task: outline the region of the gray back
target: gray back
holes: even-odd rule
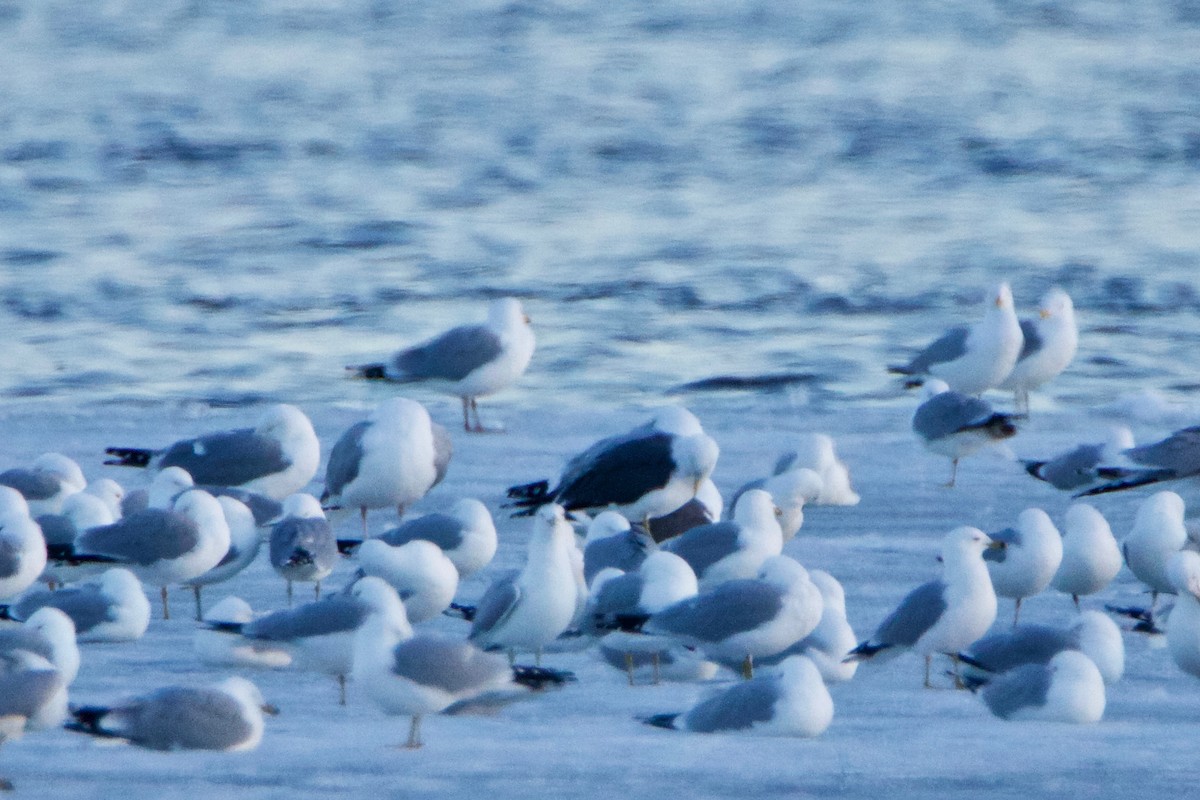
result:
[[[1022,709],[1032,707],[1039,707],[1045,704],[1051,680],[1051,671],[1043,664],[1025,664],[1007,672],[986,685],[981,692],[984,701],[995,715],[1006,719]]]
[[[0,628],[0,653],[22,650],[30,652],[40,656],[53,663],[54,659],[53,649],[48,639],[40,632],[26,626],[14,626],[16,627]]]
[[[444,551],[451,551],[461,546],[463,539],[463,523],[451,514],[431,513],[424,516],[401,522],[399,526],[384,533],[377,538],[396,548],[411,541],[419,540],[428,541],[436,545]]]
[[[177,558],[193,550],[200,541],[199,527],[192,519],[182,514],[157,508],[148,508],[111,524],[89,529],[80,533],[76,541],[76,550],[82,554],[106,556],[130,563],[145,566],[164,560]]]
[[[0,717],[14,715],[30,718],[36,715],[40,710],[62,686],[62,681],[57,671],[48,669],[42,670],[21,670],[8,673],[0,668]]]
[[[1024,337],[1022,348],[1019,355],[1018,361],[1023,360],[1043,349],[1044,345],[1044,341],[1042,337],[1035,321],[1028,319],[1021,319],[1019,325]]]
[[[324,600],[308,603],[293,609],[284,609],[271,613],[244,626],[241,633],[251,638],[279,641],[293,641],[317,636],[354,631],[367,617],[372,609],[355,597],[344,595],[334,595]]]
[[[1193,426],[1175,432],[1160,442],[1128,449],[1124,453],[1137,463],[1166,468],[1181,476],[1194,474],[1200,471],[1200,426]]]
[[[512,613],[520,599],[521,593],[516,581],[520,571],[513,570],[498,577],[488,588],[478,603],[469,638],[473,639],[485,635],[504,621]]]
[[[248,738],[252,732],[251,726],[244,717],[241,703],[224,692],[210,688],[166,687],[136,701],[117,711],[128,721],[127,738],[139,745],[154,750],[201,749],[223,750],[234,746]]]
[[[612,615],[639,612],[641,594],[645,584],[644,578],[639,574],[631,573],[608,579],[594,596],[593,610],[596,615],[608,616]]]
[[[739,548],[739,536],[743,525],[733,521],[723,521],[696,527],[677,537],[663,543],[662,549],[671,552],[685,560],[699,577],[713,565],[722,559],[736,552]]]
[[[53,592],[45,589],[25,593],[11,608],[10,612],[19,619],[27,619],[40,608],[45,607],[57,608],[71,618],[75,625],[77,634],[83,634],[103,623],[114,619],[113,609],[109,600],[102,595],[97,584],[88,583],[77,586],[70,586]]]
[[[45,514],[37,517],[36,521],[41,529],[46,543],[53,545],[67,545],[72,544],[77,533],[76,527],[69,517],[61,514]]]
[[[939,579],[921,585],[908,594],[899,605],[880,625],[871,639],[877,643],[896,646],[913,646],[919,638],[935,624],[948,607],[944,595],[947,585]]]
[[[322,500],[341,494],[345,486],[357,478],[363,457],[362,438],[372,423],[365,420],[354,424],[343,433],[332,448],[326,470],[325,482],[326,486]]]
[[[425,343],[399,352],[393,358],[394,367],[406,378],[414,380],[427,379],[438,379],[456,381],[463,379],[473,371],[495,359],[504,351],[498,336],[490,329],[480,324],[456,327]]]
[[[1078,636],[1072,632],[1042,625],[1027,624],[1018,626],[1009,632],[991,634],[974,643],[968,652],[969,656],[989,671],[995,673],[1002,673],[1025,664],[1046,664],[1060,651],[1078,647]]]
[[[428,634],[423,634],[399,643],[393,650],[393,673],[423,686],[433,687],[452,694],[459,694],[486,687],[512,673],[503,657],[485,653],[467,642]]]
[[[256,525],[261,526],[279,517],[282,513],[282,503],[259,493],[249,491],[233,486],[202,485],[195,487],[208,492],[215,497],[228,496],[241,502],[251,511]]]
[[[240,429],[211,434],[196,439],[179,441],[170,446],[159,461],[158,467],[178,466],[188,472],[196,484],[211,484],[223,486],[237,486],[267,475],[287,470],[291,463],[285,456],[278,441],[258,435],[253,429]]]
[[[955,360],[965,354],[969,330],[965,327],[955,327],[948,330],[911,360],[905,369],[910,374],[920,374],[927,373],[933,365]]]
[[[660,632],[689,637],[701,642],[716,643],[742,632],[751,630],[772,620],[783,607],[782,596],[778,589],[756,580],[733,580],[718,585],[710,591],[678,602],[653,615],[644,628],[648,632]]]
[[[988,402],[950,390],[933,396],[920,405],[914,415],[912,425],[914,431],[925,440],[932,441],[978,426],[992,416],[993,410]]]
[[[51,497],[59,491],[62,483],[56,476],[25,469],[16,468],[0,472],[0,485],[13,488],[28,500],[43,500]]]
[[[594,576],[604,568],[615,568],[625,572],[635,571],[644,562],[649,551],[654,548],[654,542],[646,534],[631,530],[595,540],[584,547],[584,572],[585,582],[590,584]]]
[[[17,542],[10,538],[0,537],[0,578],[6,578],[17,574],[21,567],[23,550]]]
[[[699,703],[683,716],[688,730],[699,732],[709,732],[750,729],[755,723],[768,722],[773,717],[773,708],[780,695],[779,679],[773,676],[761,676],[734,686],[722,693]]]
[[[1008,547],[1021,547],[1023,539],[1018,528],[1006,528],[987,535],[994,541],[1003,543],[1006,547],[1000,548],[988,548],[983,551],[983,560],[997,563],[1005,563],[1008,553]]]
[[[1067,490],[1079,488],[1093,482],[1097,476],[1094,471],[1103,458],[1105,448],[1103,444],[1083,444],[1042,464],[1038,471],[1038,476],[1060,490]]]

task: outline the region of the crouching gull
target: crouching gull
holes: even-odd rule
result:
[[[1123,456],[1141,467],[1124,469],[1116,468],[1109,471],[1119,473],[1116,479],[1081,492],[1076,496],[1090,496],[1200,475],[1200,426],[1193,426],[1175,432],[1159,442],[1130,448],[1123,451]]]
[[[66,725],[68,729],[98,737],[121,739],[144,748],[165,751],[189,749],[224,751],[246,751],[255,749],[261,741],[264,729],[263,713],[276,714],[278,709],[266,703],[256,685],[242,677],[232,677],[209,687],[171,686],[109,706],[83,706],[71,709],[73,720]]]
[[[358,377],[403,383],[428,382],[442,385],[447,392],[462,399],[464,431],[485,432],[477,407],[477,398],[497,392],[514,383],[526,370],[535,349],[535,338],[528,318],[517,299],[509,297],[494,300],[489,307],[487,323],[480,325],[467,325],[456,327],[424,343],[396,352],[387,363],[376,363],[346,367]]]
[[[17,650],[30,651],[48,660],[60,674],[65,685],[72,684],[78,672],[81,659],[75,633],[75,627],[70,617],[56,608],[40,608],[20,625],[0,627],[0,658]]]
[[[781,554],[784,540],[779,524],[780,512],[769,493],[761,489],[750,489],[742,498],[734,510],[734,519],[696,527],[677,537],[662,543],[662,549],[682,557],[692,567],[703,589],[727,580],[753,578],[767,559]]]
[[[1023,334],[1014,309],[1011,291],[1007,283],[1002,283],[989,295],[983,318],[970,327],[951,328],[906,364],[889,366],[890,372],[907,376],[906,387],[919,386],[929,377],[942,379],[952,390],[968,395],[978,395],[1001,384],[1010,374],[1018,360],[1023,343]]]
[[[716,442],[704,433],[696,417],[684,408],[669,407],[659,411],[653,419],[627,433],[601,440],[570,459],[553,490],[546,480],[509,488],[510,506],[522,509],[516,515],[527,515],[543,504],[555,502],[568,511],[611,508],[634,522],[639,522],[653,536],[650,519],[673,512],[695,497],[700,486],[711,474],[720,452]]]
[[[377,536],[378,540],[394,547],[399,547],[413,541],[425,541],[436,545],[450,559],[462,580],[468,578],[490,563],[496,552],[498,541],[494,522],[488,509],[478,499],[464,498],[457,501],[446,514],[437,512],[402,521],[400,525]],[[345,554],[351,553],[362,544],[361,540],[338,539],[338,548]]]
[[[404,605],[394,590],[379,578],[367,577],[357,582],[357,591],[374,609],[354,638],[352,679],[385,713],[411,716],[409,737],[404,747],[413,749],[421,747],[420,722],[424,715],[443,711],[454,705],[494,692],[518,692],[521,686],[538,689],[547,684],[561,684],[573,678],[569,673],[536,668],[510,666],[503,656],[486,653],[471,643],[434,634],[415,634],[406,617]]]
[[[43,657],[26,650],[16,650],[6,654],[0,654],[0,745],[19,738],[28,730],[38,730],[59,725],[67,714],[66,685],[58,671]],[[0,777],[0,790],[11,791],[15,787],[7,780]]]
[[[1085,653],[1096,665],[1107,685],[1119,681],[1124,672],[1125,654],[1121,631],[1111,619],[1097,611],[1085,611],[1070,627],[1062,628],[1036,624],[1020,625],[1009,631],[993,633],[980,639],[959,656],[964,666],[964,681],[970,688],[990,681],[997,675],[1026,664],[1046,664],[1058,653],[1065,650],[1076,650]]]
[[[952,472],[947,487],[955,486],[959,459],[980,450],[986,444],[1013,436],[1017,432],[1012,415],[996,412],[986,401],[949,389],[942,380],[929,380],[923,390],[924,401],[917,408],[912,420],[912,428],[927,450],[952,459]]]
[[[106,454],[116,457],[104,463],[111,465],[164,468],[176,465],[188,472],[196,483],[240,488],[280,500],[302,489],[315,475],[320,461],[318,440],[309,418],[295,406],[280,404],[269,408],[259,418],[256,427],[220,432],[179,441],[162,450],[122,447],[107,447]]]
[[[850,652],[847,658],[861,660],[881,656],[890,657],[910,648],[925,658],[925,688],[931,688],[930,669],[933,656],[939,653],[948,655],[954,661],[956,684],[961,684],[958,667],[958,654],[985,633],[995,619],[997,608],[996,596],[982,556],[987,548],[1003,547],[978,529],[966,526],[953,529],[943,540],[941,551],[943,574],[941,578],[922,584],[908,594],[894,611],[886,617],[871,637]]]
[[[834,710],[832,698],[816,666],[805,656],[795,655],[784,661],[776,672],[760,675],[731,687],[700,702],[684,713],[655,715],[644,719],[645,723],[658,727],[703,733],[745,731],[763,735],[813,737],[825,732],[832,720]]]
[[[31,516],[36,517],[46,514],[60,514],[64,502],[68,497],[85,489],[87,484],[79,465],[67,456],[57,453],[45,453],[33,461],[29,468],[12,468],[0,473],[0,485],[11,487],[21,493],[28,504]]]
[[[983,687],[981,696],[991,713],[1000,718],[1014,720],[1040,720],[1075,723],[1096,723],[1102,718],[1106,702],[1104,682],[1095,664],[1084,654],[1075,650],[1065,650],[1056,654],[1048,664],[1027,664],[1006,672]]]
[[[111,567],[92,580],[66,586],[55,591],[44,589],[31,589],[7,606],[0,607],[0,614],[3,618],[21,621],[28,620],[40,609],[47,607],[59,609],[68,615],[74,624],[77,640],[83,642],[113,642],[132,641],[141,637],[148,628],[151,612],[150,604],[137,577],[125,567]]]
[[[42,573],[47,563],[47,548],[40,526],[30,517],[28,504],[19,492],[7,486],[0,486],[0,599],[12,597],[22,592],[32,585]]]

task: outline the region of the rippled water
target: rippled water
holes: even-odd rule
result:
[[[716,376],[758,377],[802,400],[848,396],[866,402],[895,396],[882,368],[952,323],[976,317],[986,288],[1006,278],[1027,311],[1046,287],[1059,283],[1074,295],[1084,329],[1078,363],[1052,387],[1062,402],[1099,403],[1113,386],[1194,389],[1200,328],[1200,2],[1030,2],[665,2],[155,1],[0,3],[0,267],[3,283],[0,397],[54,396],[82,402],[189,398],[223,403],[372,397],[375,388],[342,379],[341,365],[377,357],[451,324],[481,319],[487,297],[509,293],[524,297],[540,339],[532,370],[510,400],[622,403]]]

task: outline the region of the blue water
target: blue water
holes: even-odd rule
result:
[[[81,403],[190,399],[219,403],[371,398],[379,388],[342,379],[342,365],[376,358],[452,324],[482,319],[487,297],[511,293],[524,298],[540,340],[532,368],[508,402],[628,403],[715,376],[761,377],[794,400],[884,402],[898,395],[882,369],[951,324],[975,318],[987,287],[1007,278],[1025,312],[1055,283],[1073,293],[1083,329],[1079,359],[1049,390],[1062,403],[1095,404],[1120,387],[1192,390],[1200,323],[1200,2],[1034,2],[459,2],[272,0],[0,3],[0,331],[0,397],[53,397]]]

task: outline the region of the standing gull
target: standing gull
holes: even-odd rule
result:
[[[201,598],[201,587],[227,581],[247,568],[256,558],[262,542],[257,529],[252,511],[243,503],[226,494],[216,498],[221,508],[230,532],[230,543],[225,553],[214,567],[183,584],[192,587],[196,606],[196,620],[201,621],[203,617]]]
[[[320,500],[329,507],[360,508],[364,539],[367,534],[366,514],[368,509],[394,507],[402,517],[406,507],[421,498],[445,477],[452,453],[450,439],[444,428],[431,420],[427,411],[420,403],[404,398],[392,398],[381,403],[367,420],[356,423],[344,432],[332,449],[326,471],[325,488]]]
[[[319,465],[319,443],[311,423],[302,411],[291,405],[281,404],[270,407],[260,416],[256,427],[231,430],[179,441],[162,450],[122,447],[107,447],[106,453],[116,457],[105,464],[138,467],[154,466],[159,469],[177,465],[188,472],[197,484],[238,487],[279,500],[303,488],[314,476]]]
[[[12,597],[22,592],[34,583],[46,568],[47,554],[46,544],[40,526],[30,517],[28,503],[18,491],[6,486],[0,486],[0,599]]]
[[[1062,561],[1050,585],[1055,589],[1071,595],[1077,610],[1080,597],[1103,591],[1116,576],[1122,565],[1122,555],[1108,523],[1100,512],[1089,504],[1077,503],[1069,507],[1066,514]]]
[[[990,681],[995,676],[1026,664],[1046,664],[1058,653],[1064,650],[1077,650],[1084,653],[1096,664],[1106,684],[1117,683],[1124,673],[1125,654],[1121,631],[1111,619],[1097,611],[1085,611],[1070,627],[1062,628],[1032,624],[1019,625],[1008,631],[990,634],[976,641],[960,658],[966,666],[964,678],[967,683],[977,685]]]
[[[261,740],[264,728],[263,713],[274,714],[278,711],[265,702],[258,688],[245,678],[233,677],[209,687],[193,687],[171,686],[109,706],[84,706],[72,710],[73,721],[67,725],[69,729],[99,737],[122,739],[144,748],[165,751],[192,749],[224,751],[246,751],[255,749]]]
[[[74,681],[80,667],[81,657],[77,644],[75,627],[70,617],[56,608],[40,608],[19,626],[0,626],[0,658],[17,650],[26,650],[44,658],[54,666],[67,686]]]
[[[927,347],[907,364],[890,366],[888,371],[908,376],[907,386],[919,386],[929,377],[940,378],[954,391],[969,395],[978,395],[1001,384],[1010,374],[1020,355],[1023,339],[1022,331],[1014,310],[1012,294],[1007,283],[1001,283],[989,297],[983,318],[971,327],[956,327],[949,330]]]
[[[336,539],[317,499],[309,494],[298,493],[288,497],[283,504],[283,517],[272,526],[269,541],[270,565],[286,580],[288,604],[291,605],[293,594],[293,582],[314,582],[314,597],[320,598],[320,582],[331,573],[338,558]]]
[[[31,590],[3,609],[3,617],[20,621],[29,619],[40,609],[46,607],[56,608],[67,614],[74,623],[78,642],[119,642],[136,640],[144,634],[149,624],[151,608],[140,581],[132,572],[122,567],[112,567],[92,581],[70,585],[55,591],[44,589]]]
[[[684,713],[655,715],[643,721],[657,727],[703,733],[745,731],[765,735],[815,737],[825,732],[832,720],[834,710],[832,699],[815,665],[806,657],[797,655],[789,658],[781,664],[777,672],[762,675],[738,684],[700,702]]]
[[[1055,377],[1065,370],[1075,356],[1078,343],[1078,331],[1072,300],[1066,292],[1054,287],[1042,297],[1036,319],[1020,321],[1023,342],[1018,359],[1011,372],[997,388],[1014,391],[1017,413],[1029,414],[1029,393]]]
[[[943,577],[921,585],[909,593],[868,639],[852,651],[847,658],[868,659],[879,655],[890,656],[910,648],[925,658],[925,688],[931,688],[930,671],[933,656],[939,653],[949,655],[954,662],[956,678],[958,682],[958,654],[985,633],[995,619],[998,602],[982,557],[987,548],[1001,547],[978,529],[964,526],[952,530],[943,540],[941,554],[943,565]]]
[[[11,487],[21,493],[28,504],[31,516],[60,513],[64,501],[70,496],[86,488],[86,481],[78,464],[67,456],[57,453],[46,453],[36,458],[29,468],[13,468],[0,473],[0,485]]]
[[[1102,717],[1106,702],[1104,683],[1096,666],[1086,655],[1075,650],[1064,650],[1053,657],[1048,664],[1027,664],[1005,673],[987,684],[981,692],[982,699],[995,716],[1005,719],[1043,720],[1076,723],[1095,723]]]
[[[1049,517],[1042,509],[1030,508],[1020,512],[1016,528],[1008,528],[989,535],[993,540],[1004,544],[1003,548],[986,551],[984,556],[996,595],[1015,599],[1013,625],[1017,624],[1023,599],[1040,593],[1049,585],[1060,565],[1063,555],[1063,543],[1061,535]]]
[[[513,499],[511,506],[526,509],[516,514],[531,514],[538,506],[553,502],[563,506],[567,511],[612,508],[634,522],[640,522],[653,535],[649,520],[676,510],[696,496],[699,486],[712,474],[719,452],[716,442],[704,433],[697,418],[684,408],[669,407],[659,411],[652,420],[626,433],[599,441],[571,459],[553,489],[544,481],[509,488],[508,496]]]
[[[1148,497],[1138,508],[1131,533],[1122,541],[1122,552],[1126,564],[1136,577],[1150,588],[1152,597],[1148,620],[1153,627],[1153,616],[1159,593],[1173,594],[1176,590],[1168,566],[1173,555],[1183,549],[1188,540],[1184,519],[1185,507],[1182,498],[1174,492],[1164,491]]]
[[[773,666],[794,655],[803,655],[812,660],[826,683],[849,681],[857,671],[858,661],[845,659],[856,645],[857,640],[846,616],[844,588],[833,576],[823,570],[809,570],[810,578],[821,594],[823,608],[821,618],[816,628],[802,639],[776,655],[758,660],[759,666]]]
[[[477,398],[494,393],[514,383],[525,371],[533,355],[535,340],[528,318],[517,298],[494,299],[489,308],[487,322],[482,325],[468,325],[456,327],[422,344],[396,352],[389,362],[347,367],[359,377],[400,382],[434,382],[443,386],[448,393],[459,396],[462,400],[464,429],[469,432],[484,432],[477,405]]]
[[[779,523],[779,512],[770,494],[760,489],[750,489],[741,499],[734,512],[734,520],[699,526],[663,543],[662,548],[686,560],[696,574],[702,589],[727,580],[750,578],[757,574],[766,559],[782,554],[783,538]]]
[[[988,402],[950,389],[941,380],[930,380],[924,386],[924,400],[917,409],[912,420],[913,430],[927,449],[952,460],[952,472],[947,486],[954,487],[956,479],[958,463],[961,458],[974,453],[988,443],[1013,436],[1017,431],[1011,415],[995,412]]]

